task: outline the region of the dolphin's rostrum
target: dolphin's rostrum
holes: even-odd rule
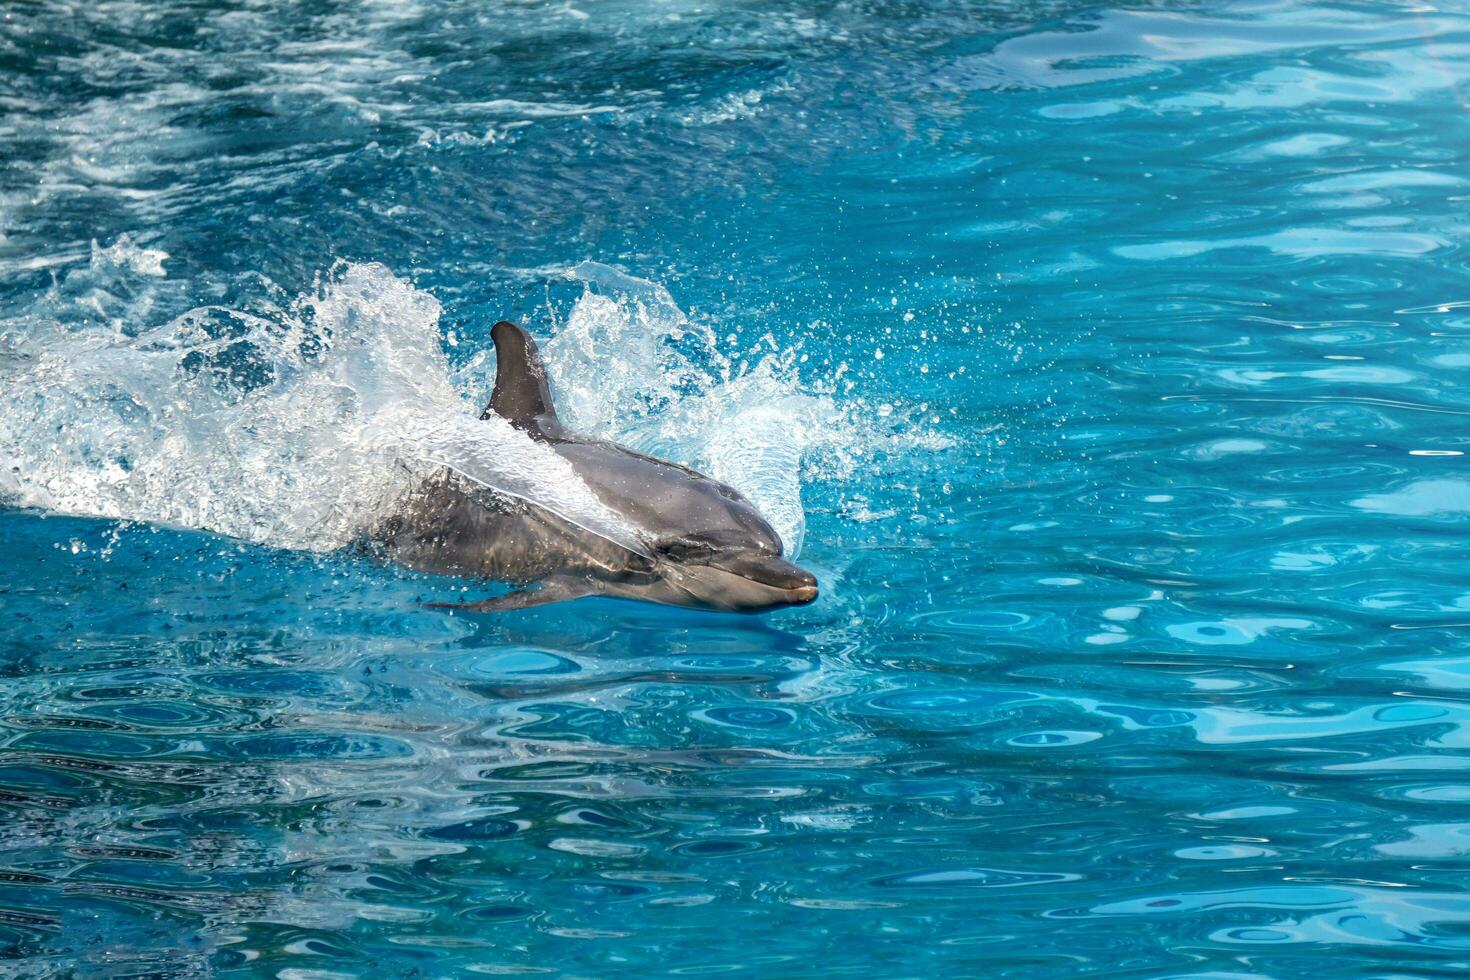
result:
[[[703,609],[754,612],[813,602],[819,592],[814,576],[784,558],[781,539],[751,503],[736,490],[688,468],[568,431],[557,417],[546,374],[533,338],[518,325],[502,321],[491,330],[497,357],[496,385],[482,419],[497,415],[564,458],[605,505],[648,534],[644,554],[592,532],[522,498],[501,494],[446,469],[416,488],[392,516],[380,522],[370,534],[371,543],[386,559],[425,572],[507,581],[523,586],[522,590],[454,608],[480,612],[514,610],[594,594]]]

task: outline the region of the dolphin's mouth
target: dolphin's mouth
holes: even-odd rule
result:
[[[670,583],[675,585],[691,601],[687,603],[705,608],[730,611],[756,612],[809,604],[819,597],[819,585],[812,574],[781,557],[767,553],[748,552],[740,553],[724,552],[711,561],[668,566],[666,574]]]
[[[741,577],[752,583],[779,593],[784,601],[792,605],[802,605],[810,603],[818,597],[819,589],[816,578],[810,573],[784,558],[766,555],[739,559],[724,565],[724,570]]]
[[[819,594],[819,587],[815,583],[787,590],[792,605],[804,605],[815,601]]]

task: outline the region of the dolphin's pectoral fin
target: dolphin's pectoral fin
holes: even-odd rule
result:
[[[428,607],[470,612],[504,612],[530,608],[563,601],[568,601],[596,594],[598,590],[587,579],[560,578],[544,580],[536,588],[516,591],[473,603],[454,603],[438,602],[424,604]]]
[[[547,374],[536,344],[531,335],[518,325],[502,320],[491,329],[496,352],[497,374],[491,401],[480,417],[483,421],[497,414],[517,428],[537,433],[547,429],[559,430],[560,426],[551,397]]]

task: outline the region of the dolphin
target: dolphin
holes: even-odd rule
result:
[[[783,557],[783,541],[756,508],[737,490],[689,468],[567,430],[556,414],[545,368],[533,337],[519,325],[504,320],[492,328],[498,369],[491,400],[480,419],[499,416],[564,459],[607,507],[645,533],[646,549],[637,550],[587,529],[525,499],[501,493],[446,469],[425,480],[367,534],[370,547],[387,560],[422,572],[514,582],[520,589],[478,602],[431,605],[477,612],[509,611],[596,595],[641,600],[668,605],[716,611],[759,612],[813,602],[819,593],[815,577]]]

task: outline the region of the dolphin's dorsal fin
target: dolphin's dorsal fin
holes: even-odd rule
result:
[[[482,420],[498,415],[510,422],[512,426],[538,434],[552,434],[561,427],[551,397],[547,374],[534,339],[519,325],[503,320],[492,328],[492,338],[496,347],[497,375],[491,401],[481,416]]]

